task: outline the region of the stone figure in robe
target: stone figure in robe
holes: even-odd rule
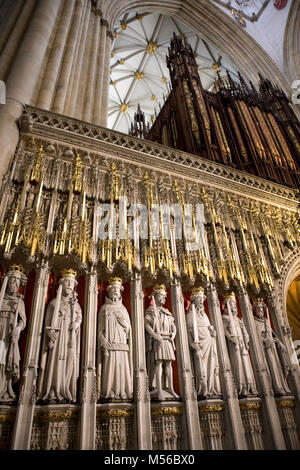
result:
[[[193,289],[190,304],[186,318],[188,337],[192,358],[192,362],[194,373],[196,386],[196,390],[198,397],[203,398],[219,397],[221,394],[221,389],[219,375],[219,365],[216,344],[216,332],[205,312],[204,306],[204,302],[206,298],[204,294],[204,290],[202,287]]]
[[[175,359],[175,346],[174,339],[176,335],[176,328],[174,319],[170,311],[164,307],[167,295],[165,285],[155,286],[151,297],[153,304],[145,311],[146,346],[147,362],[147,366],[151,392],[150,393],[151,397],[160,401],[176,399],[179,398],[173,387],[173,376],[172,363]]]
[[[291,392],[287,383],[287,378],[290,368],[286,349],[284,345],[275,334],[271,327],[268,312],[268,308],[263,299],[258,299],[254,304],[254,317],[259,339],[262,345],[268,369],[275,395],[279,396],[291,394]],[[265,318],[265,312],[267,312],[267,316]]]
[[[243,321],[238,316],[235,294],[233,293],[225,298],[225,304],[224,313],[222,317],[223,321],[224,329],[227,341],[228,351],[232,370],[239,397],[240,396],[245,397],[249,395],[257,395],[257,391],[249,353],[249,336]]]
[[[56,298],[51,301],[46,309],[44,333],[38,390],[38,398],[46,402],[53,403],[74,403],[77,399],[77,383],[79,375],[80,333],[82,318],[82,313],[81,308],[77,300],[77,295],[75,288],[77,284],[75,271],[70,269],[62,272],[62,277],[59,284]]]
[[[10,267],[6,276],[4,277],[0,294],[0,403],[4,404],[12,402],[16,399],[16,395],[13,389],[13,384],[20,379],[20,361],[19,340],[21,331],[26,327],[26,321],[25,306],[23,300],[23,296],[17,293],[21,284],[26,283],[23,267],[14,265]]]
[[[100,308],[98,327],[98,375],[100,394],[101,399],[107,401],[128,401],[132,400],[133,394],[133,375],[132,352],[132,331],[130,319],[128,312],[122,303],[122,291],[124,290],[121,278],[112,278],[109,282],[104,305]]]

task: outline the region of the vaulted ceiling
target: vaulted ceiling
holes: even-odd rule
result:
[[[216,78],[216,69],[220,68],[221,76],[225,74],[226,69],[230,70],[235,78],[235,73],[229,59],[184,25],[174,18],[157,13],[131,13],[123,16],[115,27],[114,41],[112,46],[108,120],[108,127],[128,134],[129,127],[139,103],[146,115],[146,119],[151,124],[169,92],[171,87],[168,69],[166,65],[166,57],[171,38],[175,33],[188,41],[194,50],[202,83],[205,89],[213,90]]]

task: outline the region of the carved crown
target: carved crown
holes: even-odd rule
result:
[[[235,298],[235,294],[236,293],[232,292],[229,294],[224,296],[224,298],[225,300],[233,298],[234,300]]]
[[[70,277],[76,279],[77,273],[77,272],[71,269],[67,269],[63,270],[61,274],[62,274],[62,278]]]
[[[192,290],[192,294],[193,296],[198,294],[202,292],[204,292],[204,288],[201,286],[197,287],[194,287]]]
[[[256,304],[264,303],[264,298],[258,298],[253,300],[253,305],[258,305]]]
[[[122,286],[122,279],[118,277],[112,277],[114,278],[110,278],[109,281],[109,285],[118,285]]]
[[[162,284],[160,285],[159,286],[158,284],[154,286],[153,291],[157,292],[161,291],[166,292],[166,286]]]
[[[20,265],[14,265],[10,266],[9,270],[7,271],[11,273],[12,272],[21,274],[25,274],[24,268]]]

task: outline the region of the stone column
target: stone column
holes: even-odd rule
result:
[[[15,23],[3,50],[1,51],[0,62],[0,79],[5,81],[9,72],[10,67],[17,52],[20,41],[23,36],[32,15],[33,9],[36,3],[36,0],[28,0],[24,2],[22,10],[17,19],[16,23]]]
[[[88,33],[91,10],[89,3],[86,7],[86,9],[82,27],[82,32],[80,38],[80,42],[73,79],[68,91],[67,96],[67,100],[65,106],[65,114],[74,117],[76,108],[77,107],[78,91],[81,84],[81,76],[83,60],[85,54],[86,48],[87,37]]]
[[[14,426],[12,440],[12,449],[17,450],[30,450],[31,434],[36,396],[36,388],[38,372],[38,360],[41,340],[46,298],[47,294],[49,278],[49,268],[47,262],[38,269],[35,283],[29,328],[27,336],[27,341],[24,364],[21,380],[19,398],[15,423]]]
[[[259,393],[263,403],[263,410],[264,420],[268,427],[268,431],[265,435],[270,442],[271,448],[280,450],[285,450],[286,448],[274,397],[268,375],[266,362],[264,356],[264,352],[257,333],[255,322],[247,291],[243,288],[240,288],[238,295],[242,314],[250,339],[250,346],[251,358],[253,362],[253,368]]]
[[[100,20],[99,16],[94,15],[93,22],[93,46],[90,51],[90,57],[88,71],[83,111],[83,120],[90,122],[93,117],[93,106],[95,89],[97,61],[99,42]]]
[[[83,11],[84,0],[77,0],[75,4],[75,10],[72,19],[71,27],[63,59],[61,71],[57,83],[56,91],[53,103],[52,110],[54,112],[62,114],[64,110],[65,103],[69,82],[76,46],[78,39],[78,32]]]
[[[102,91],[103,84],[104,68],[104,61],[105,57],[106,43],[107,23],[102,18],[101,23],[100,34],[98,55],[97,74],[95,90],[94,97],[93,123],[100,125],[101,115]]]
[[[81,402],[79,431],[80,441],[79,443],[80,449],[91,450],[95,450],[96,422],[96,403],[97,399],[96,380],[96,366],[95,362],[96,358],[97,316],[97,272],[93,268],[86,278],[85,307],[82,342],[82,359],[81,382],[81,387],[80,402]]]
[[[191,365],[189,347],[186,324],[183,299],[181,286],[178,280],[174,280],[171,286],[172,311],[175,319],[177,331],[176,338],[177,356],[179,375],[180,389],[184,406],[185,429],[184,430],[187,434],[186,438],[189,449],[194,450],[202,449],[203,447],[202,443],[197,399]]]
[[[102,106],[101,115],[101,120],[100,124],[106,128],[107,123],[108,103],[109,92],[110,76],[110,70],[111,50],[112,34],[108,31],[106,36],[105,55],[104,65],[103,82],[101,102]]]
[[[0,53],[1,55],[6,45],[7,41],[9,41],[10,36],[15,26],[23,7],[27,0],[18,0],[14,6],[9,6],[10,0],[7,0],[7,6],[6,15],[4,15],[1,25],[2,31],[1,29],[0,48]]]
[[[43,81],[37,102],[37,107],[44,109],[50,109],[51,102],[57,79],[59,72],[67,38],[75,4],[75,0],[66,0],[64,6],[60,20],[59,26],[55,38]]]
[[[220,368],[220,378],[223,398],[225,402],[225,415],[228,432],[226,437],[230,439],[229,448],[240,450],[245,450],[247,447],[245,436],[239,405],[237,393],[234,383],[226,344],[226,340],[217,291],[215,285],[211,284],[207,291],[207,297],[211,322],[217,332],[216,338]]]
[[[27,29],[17,54],[6,83],[7,101],[6,105],[0,105],[0,144],[1,148],[0,171],[0,177],[4,174],[9,165],[12,156],[16,148],[19,136],[19,132],[16,122],[22,114],[24,104],[30,104],[43,62],[46,51],[49,44],[50,37],[54,27],[61,4],[60,0],[39,0],[31,21]]]
[[[152,450],[151,417],[149,385],[146,364],[145,339],[144,314],[143,296],[141,276],[136,273],[134,278],[131,282],[131,318],[134,337],[133,340],[134,378],[134,396],[136,404],[136,426],[137,448],[141,450]]]
[[[78,90],[78,94],[75,108],[73,116],[77,119],[83,120],[83,110],[84,104],[85,94],[87,83],[88,72],[89,62],[89,53],[93,45],[93,31],[91,26],[92,20],[91,22],[92,13],[90,13],[86,39],[84,52],[83,55],[80,73],[79,79],[80,85]]]

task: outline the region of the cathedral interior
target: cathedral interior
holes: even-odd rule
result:
[[[0,450],[300,450],[300,1],[289,0],[1,0],[0,9]]]

